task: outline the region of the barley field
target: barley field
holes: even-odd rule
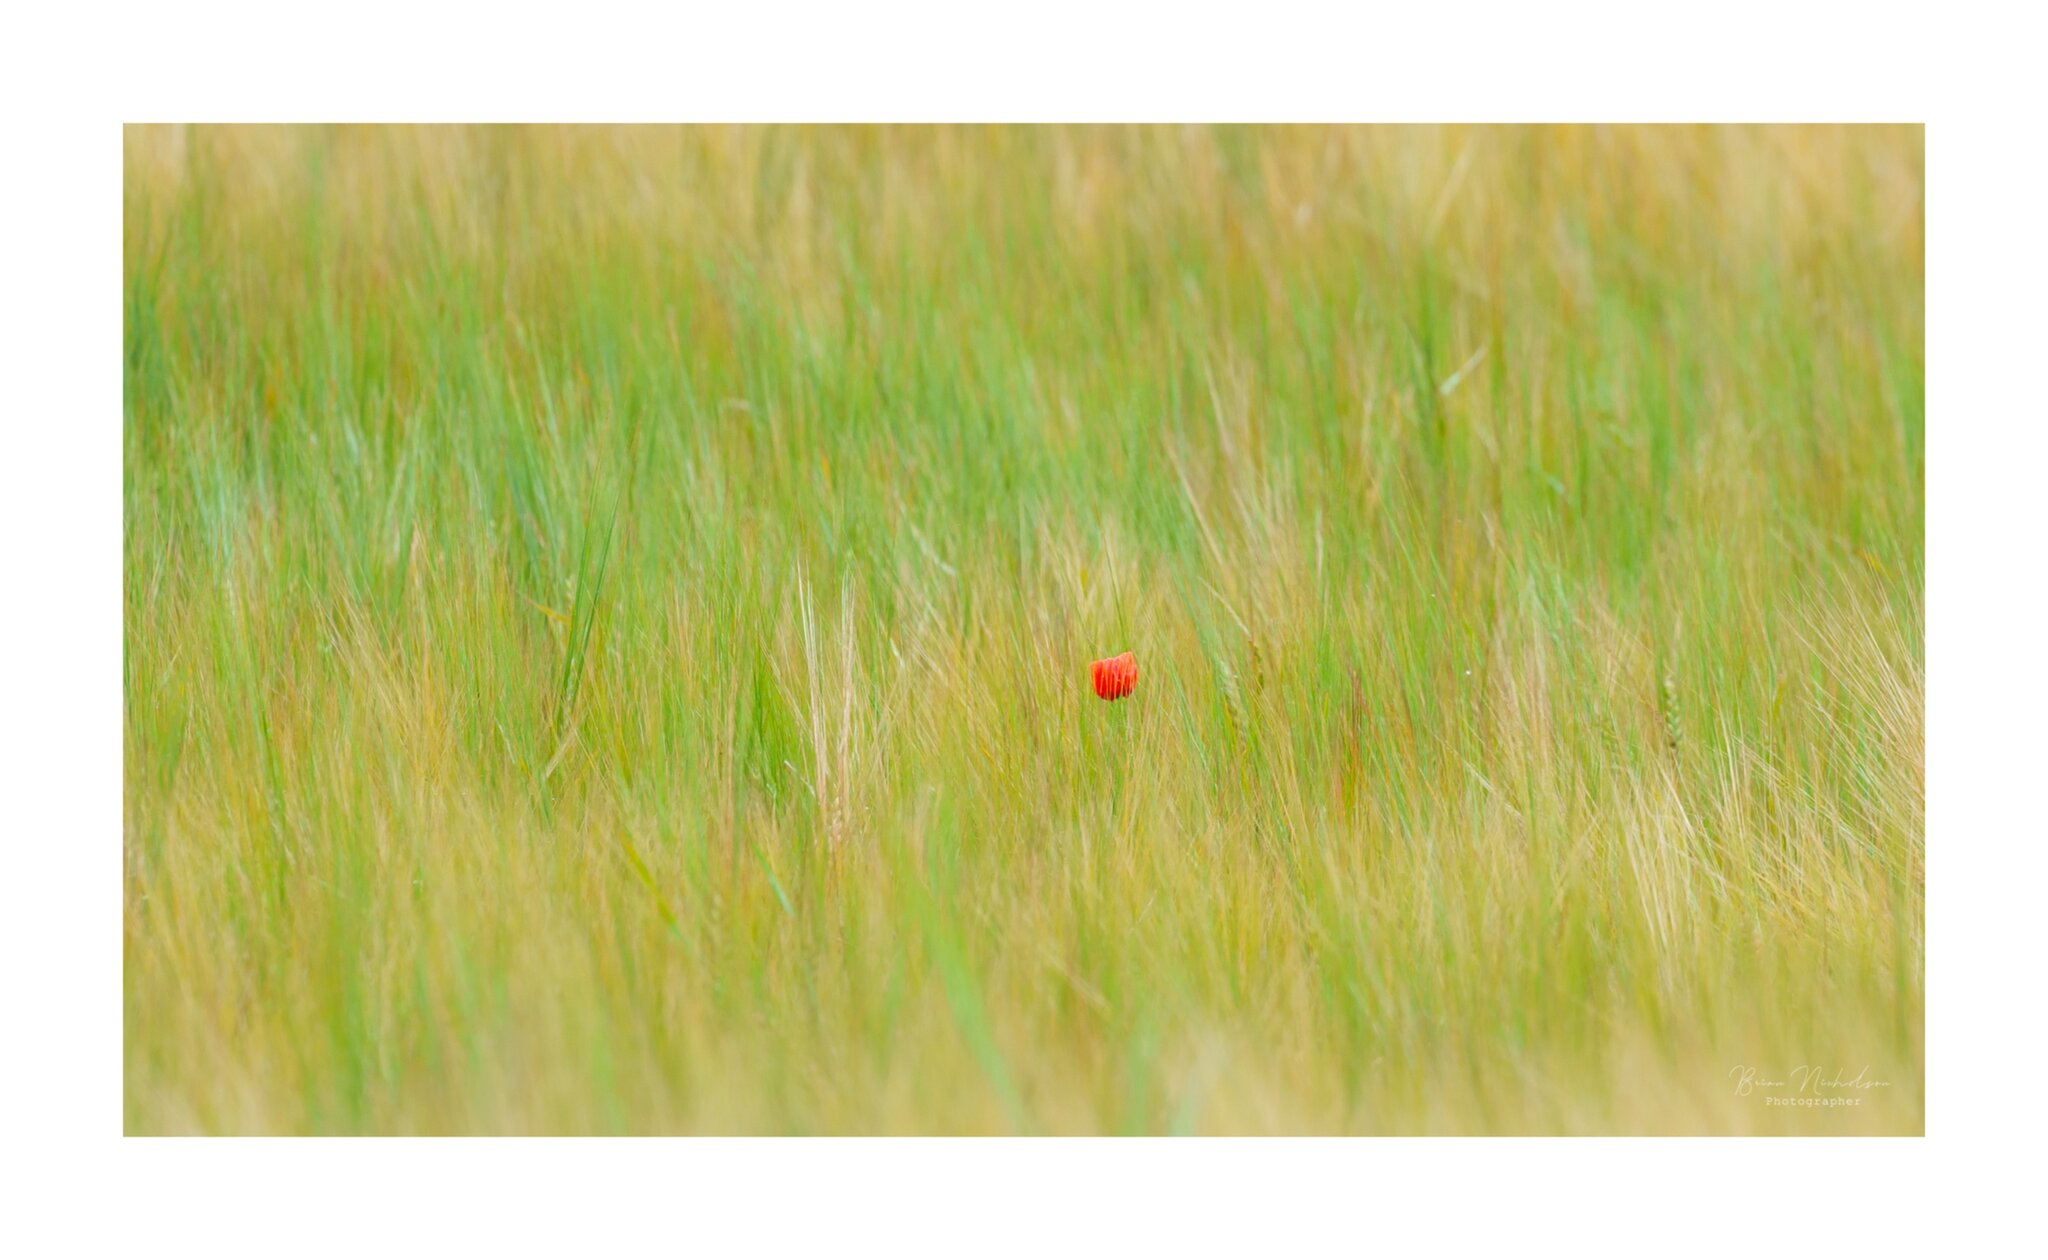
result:
[[[1923,1125],[1923,136],[1919,128],[227,128],[129,127],[124,134],[124,1120],[129,1134],[1028,1134],[1921,1133]],[[1128,699],[1097,699],[1089,663],[1131,650],[1140,673]]]

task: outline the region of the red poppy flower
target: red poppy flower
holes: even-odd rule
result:
[[[1095,693],[1104,700],[1115,700],[1128,695],[1133,691],[1137,677],[1137,668],[1133,654],[1127,651],[1119,656],[1091,662],[1091,674]]]

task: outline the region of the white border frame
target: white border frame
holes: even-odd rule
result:
[[[3,460],[5,655],[11,671],[0,823],[7,993],[5,1139],[22,1170],[9,1236],[28,1240],[210,1251],[599,1251],[636,1241],[711,1249],[1087,1250],[1281,1252],[1309,1242],[1459,1251],[1555,1239],[1578,1250],[1634,1253],[1983,1244],[2022,1226],[2022,1158],[2040,1139],[2038,1063],[2041,721],[2041,460],[2039,132],[2024,125],[2037,40],[1953,2],[1931,17],[1902,7],[1734,3],[1673,13],[1625,4],[1381,7],[1052,4],[972,16],[957,6],[779,6],[767,13],[375,3],[319,11],[221,3],[15,14],[8,128],[3,345],[17,382]],[[597,120],[1924,120],[1928,122],[1929,1138],[1893,1140],[1041,1141],[164,1141],[121,1138],[119,383],[119,123],[156,120]]]

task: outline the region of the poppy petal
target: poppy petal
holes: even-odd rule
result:
[[[1097,696],[1105,700],[1115,700],[1130,695],[1135,687],[1137,672],[1134,653],[1127,651],[1117,656],[1093,661],[1090,666],[1091,682]]]

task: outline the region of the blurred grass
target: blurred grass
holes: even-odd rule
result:
[[[1922,134],[1916,129],[679,129],[131,128],[124,137],[125,1113],[129,1132],[1919,1132],[1922,1125],[1923,407]],[[1731,1089],[1734,1064],[1883,1077],[1854,1109],[1776,1109]],[[1107,706],[1087,691],[1087,661],[1129,648],[1141,663],[1137,695]]]

